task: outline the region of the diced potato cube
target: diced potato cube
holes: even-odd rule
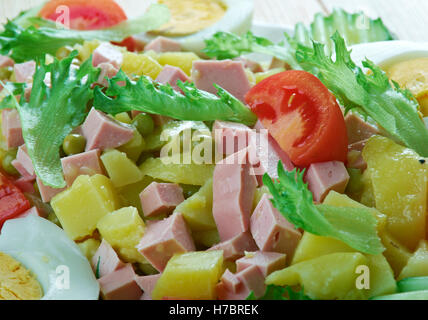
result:
[[[96,239],[91,238],[84,241],[85,242],[77,243],[77,244],[80,249],[85,256],[90,261],[100,245],[100,241]]]
[[[139,158],[141,154],[145,147],[145,141],[141,134],[137,131],[139,130],[134,130],[134,136],[130,141],[116,149],[120,151],[126,153],[127,157],[134,162],[136,162]]]
[[[410,277],[417,277],[428,276],[428,242],[424,240],[421,241],[417,250],[413,254],[408,261],[406,266],[404,267],[399,276],[398,279],[399,280]]]
[[[371,137],[363,150],[363,157],[367,164],[373,186],[376,208],[387,216],[387,230],[401,243],[412,251],[416,248],[420,240],[425,238],[426,230],[427,188],[427,181],[428,165],[425,163],[422,164],[418,161],[422,158],[412,150],[399,145],[387,138],[379,136]]]
[[[127,112],[121,112],[123,113],[116,114],[114,118],[114,119],[123,123],[130,124],[132,123],[132,119],[131,118]]]
[[[101,42],[97,40],[93,40],[91,41],[86,41],[81,45],[77,45],[77,49],[79,53],[79,56],[78,56],[81,61],[85,61],[89,59],[93,52],[101,43]]]
[[[381,254],[377,255],[365,255],[368,260],[368,265],[370,273],[370,290],[368,291],[368,295],[370,298],[382,295],[391,294],[395,293],[397,291],[397,287],[393,271],[391,267],[385,257]]]
[[[132,207],[126,207],[110,213],[105,216],[98,222],[97,227],[101,235],[118,253],[121,259],[127,262],[133,263],[138,262],[143,263],[147,263],[147,261],[138,251],[135,247],[139,242],[144,234],[145,229],[145,225],[136,208]]]
[[[208,179],[212,178],[215,165],[207,164],[164,164],[161,158],[148,158],[140,167],[142,174],[150,176],[155,179],[158,179],[169,182],[193,185],[198,185],[202,186]]]
[[[215,229],[216,225],[214,220],[212,211],[213,193],[213,182],[210,178],[200,189],[199,191],[190,197],[176,207],[175,212],[179,212],[182,213],[184,218],[191,229],[192,230],[201,231]]]
[[[402,270],[406,265],[412,254],[408,249],[394,238],[388,231],[383,231],[380,235],[383,246],[384,244],[385,250],[383,253],[386,258],[394,271],[395,276],[398,277],[398,276]]]
[[[126,153],[118,151],[113,149],[105,152],[101,157],[101,160],[105,168],[115,187],[121,187],[138,182],[143,179],[143,175],[137,166],[127,157]]]
[[[223,251],[208,251],[206,252],[193,252],[175,255],[169,261],[165,269],[157,283],[152,293],[153,299],[158,300],[166,297],[171,298],[195,300],[209,300],[216,299],[216,292],[215,287],[221,277],[223,269]]]
[[[368,290],[361,290],[356,288],[356,279],[360,275],[356,273],[357,266],[368,265],[368,260],[362,253],[333,253],[295,264],[282,270],[276,271],[269,275],[266,279],[266,284],[272,284],[280,286],[295,286],[299,285],[303,287],[306,295],[313,299],[327,300],[340,299],[366,299],[368,296]]]
[[[200,60],[200,58],[195,53],[191,52],[167,52],[159,55],[158,58],[159,63],[164,66],[167,65],[178,67],[184,71],[190,77],[193,61]]]
[[[156,79],[159,74],[163,69],[161,65],[155,60],[151,57],[147,55],[128,52],[125,53],[123,58],[122,69],[126,74],[131,75],[135,75],[139,76],[144,75],[151,77],[152,79]]]
[[[107,195],[114,195],[116,192],[110,180],[102,176],[96,175],[91,177],[84,175],[80,175],[74,182],[70,188],[55,196],[52,200],[51,205],[64,230],[71,239],[78,240],[92,235],[95,230],[99,220],[109,213],[117,209],[117,204],[115,200],[117,196],[107,199]]]

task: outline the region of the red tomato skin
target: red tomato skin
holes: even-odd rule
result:
[[[348,141],[346,127],[343,114],[335,98],[317,77],[304,71],[291,70],[277,74],[262,81],[250,90],[246,97],[247,103],[263,124],[296,166],[305,168],[314,163],[338,160],[346,163]]]
[[[25,197],[23,193],[3,176],[0,173],[0,231],[5,221],[15,218],[30,208],[30,203]]]

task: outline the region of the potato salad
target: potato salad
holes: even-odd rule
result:
[[[252,31],[253,1],[243,0],[159,0],[139,17],[130,19],[114,0],[52,0],[18,15],[0,28],[0,300],[428,300],[428,240],[427,236],[428,154],[428,49],[377,63],[366,58],[355,60],[350,51],[369,42],[383,46],[399,42],[380,19],[369,19],[362,14],[336,9],[329,15],[317,14],[311,25],[298,24],[277,43]],[[366,19],[365,29],[359,27],[362,18]]]

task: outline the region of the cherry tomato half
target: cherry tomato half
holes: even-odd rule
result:
[[[318,78],[307,72],[303,71],[292,70],[279,73],[264,80],[250,90],[246,97],[246,102],[257,116],[264,126],[287,154],[295,165],[302,167],[307,167],[312,163],[331,161],[335,160],[345,162],[347,157],[347,149],[348,141],[346,127],[343,114],[334,96],[322,83]]]

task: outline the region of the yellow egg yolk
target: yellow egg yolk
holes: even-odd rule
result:
[[[413,59],[396,63],[390,66],[386,71],[390,79],[395,81],[403,88],[405,88],[412,92],[418,101],[421,107],[421,111],[424,116],[428,116],[428,58],[416,58],[418,59]]]
[[[40,300],[43,294],[42,289],[38,281],[34,277],[29,270],[23,267],[20,263],[10,256],[0,252],[0,300]]]
[[[154,33],[166,36],[174,37],[175,36],[184,36],[196,33],[211,26],[223,18],[227,10],[226,6],[222,1],[218,0],[158,0],[158,3],[166,5],[169,9],[171,14],[171,20]]]

